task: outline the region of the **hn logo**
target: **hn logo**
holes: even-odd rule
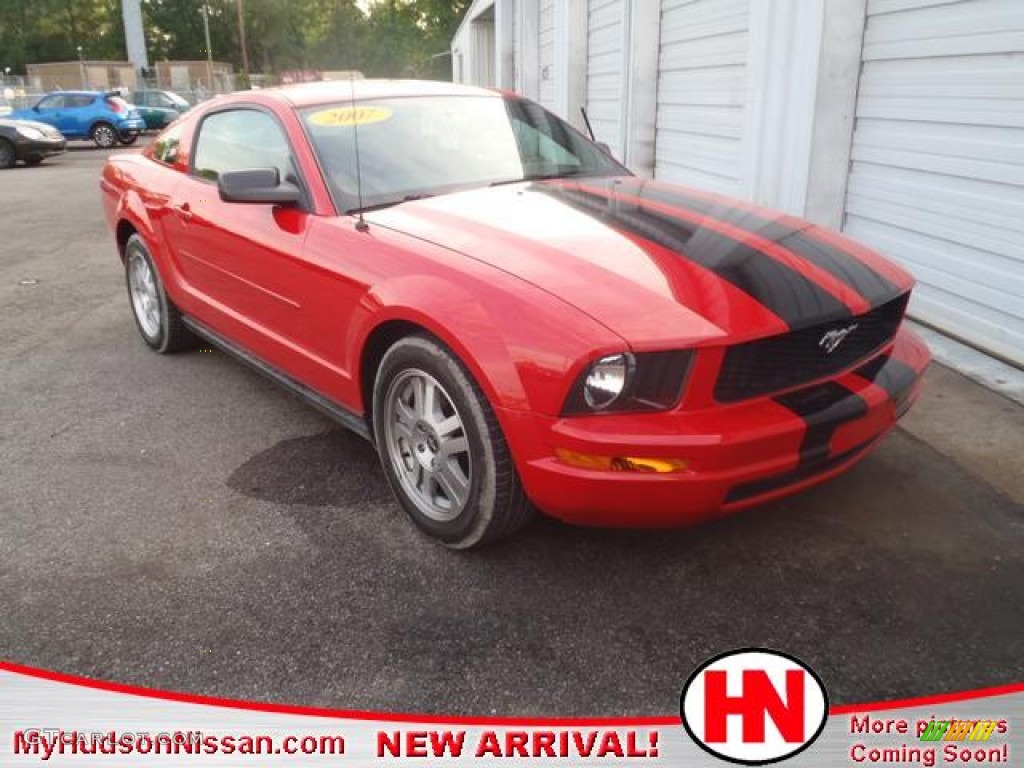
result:
[[[786,759],[804,750],[820,735],[827,721],[828,703],[824,685],[811,669],[794,657],[766,649],[744,649],[716,656],[699,667],[684,686],[681,698],[681,716],[686,731],[702,749],[723,760],[746,765],[761,765]]]

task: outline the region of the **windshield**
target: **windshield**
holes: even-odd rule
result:
[[[301,114],[339,209],[356,210],[355,125],[358,132],[363,208],[381,207],[420,197],[491,184],[543,178],[629,174],[627,170],[557,117],[532,102],[489,96],[455,96],[447,97],[415,97],[361,101],[353,107],[345,103],[307,108]]]

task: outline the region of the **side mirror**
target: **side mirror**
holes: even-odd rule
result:
[[[259,168],[230,171],[226,171],[220,174],[217,181],[220,198],[228,202],[251,203],[266,203],[282,205],[296,204],[301,198],[301,190],[293,183],[281,181],[278,168]]]

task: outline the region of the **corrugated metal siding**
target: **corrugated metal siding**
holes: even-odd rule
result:
[[[521,66],[519,52],[519,45],[522,33],[520,26],[521,19],[520,17],[519,0],[511,0],[511,9],[509,17],[513,20],[511,32],[512,68],[512,88],[521,92]]]
[[[620,0],[590,0],[588,11],[587,112],[597,140],[608,143],[617,157],[624,157],[622,122],[622,106],[624,66],[623,55],[624,30],[623,23],[625,3]]]
[[[980,0],[954,3],[917,0],[875,0],[869,3],[844,231],[906,265],[920,281],[910,312],[921,320],[1024,366],[1024,3],[1019,0]]]
[[[660,39],[655,177],[730,194],[738,194],[745,94],[750,0],[663,0]]]
[[[539,94],[539,102],[549,109],[555,106],[556,93],[555,80],[556,75],[554,63],[555,55],[555,0],[541,0],[539,5],[538,42],[538,52],[540,77]]]

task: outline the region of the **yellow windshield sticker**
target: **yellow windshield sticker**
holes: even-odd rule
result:
[[[310,115],[308,119],[310,123],[320,126],[341,126],[364,125],[389,120],[393,112],[387,108],[375,106],[358,106],[356,107],[340,107],[319,111]]]

